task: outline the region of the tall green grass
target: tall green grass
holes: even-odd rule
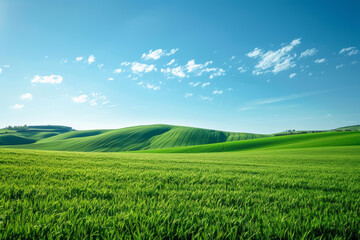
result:
[[[57,152],[11,149],[0,149],[0,239],[360,239],[360,146],[343,146],[336,147],[276,149],[236,152],[181,154],[125,153],[91,153]]]

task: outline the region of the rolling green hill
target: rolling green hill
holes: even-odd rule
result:
[[[240,133],[228,132],[204,129],[188,127],[167,125],[148,125],[146,126],[139,126],[113,130],[99,130],[73,131],[42,139],[33,144],[13,146],[11,147],[34,149],[50,150],[69,151],[79,151],[88,152],[92,151],[107,152],[132,151],[140,150],[166,148],[179,147],[234,141],[267,137],[268,135],[245,133]]]
[[[42,139],[65,133],[71,131],[72,127],[59,126],[49,125],[46,125],[42,126],[28,126],[26,131],[22,131],[5,129],[0,129],[0,145],[13,145],[28,144],[33,143]]]
[[[213,152],[243,151],[245,150],[275,148],[279,149],[323,147],[338,146],[356,146],[360,145],[360,132],[325,132],[323,133],[303,134],[272,137],[242,141],[229,142],[186,147],[161,149],[148,150],[144,152],[165,153],[190,153]]]
[[[360,125],[351,125],[353,126],[349,126],[337,128],[334,130],[348,131],[346,130],[351,131],[360,131]]]

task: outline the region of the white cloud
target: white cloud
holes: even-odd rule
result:
[[[320,59],[318,59],[314,61],[316,64],[317,62],[317,64],[326,62],[326,59],[324,58]]]
[[[83,95],[75,96],[77,97],[72,97],[72,100],[77,103],[83,103],[87,101],[88,99],[88,95],[84,94]]]
[[[245,54],[249,57],[255,58],[259,56],[260,54],[261,56],[262,50],[258,48],[255,48],[255,49],[247,54]]]
[[[155,70],[155,66],[153,65],[149,65],[136,62],[133,62],[132,65],[131,69],[133,72],[134,73],[138,74],[143,73],[147,73],[152,71]]]
[[[318,51],[316,48],[311,48],[313,49],[307,49],[306,51],[302,52],[299,58],[301,58],[315,55]]]
[[[202,83],[200,82],[195,82],[197,83],[191,82],[190,81],[189,85],[195,87],[199,85],[200,84]]]
[[[30,93],[25,93],[20,96],[21,99],[32,100],[32,94]]]
[[[178,48],[174,49],[171,49],[170,52],[166,52],[168,51],[162,49],[158,49],[154,51],[150,50],[148,54],[144,53],[143,54],[141,58],[147,60],[151,59],[156,60],[163,56],[168,56],[172,55],[179,50],[178,49]]]
[[[63,78],[63,77],[59,75],[55,75],[43,76],[37,75],[30,81],[33,83],[45,83],[56,84],[60,84],[62,82]]]
[[[25,106],[22,104],[16,104],[12,106],[11,107],[11,108],[16,109],[21,109]]]
[[[88,64],[90,64],[94,62],[95,62],[95,56],[94,55],[90,55],[87,60]]]
[[[193,93],[185,93],[185,98],[187,98],[193,96]]]
[[[212,94],[219,95],[220,95],[224,92],[221,90],[216,90],[212,92],[214,93]]]
[[[301,43],[300,39],[295,39],[289,44],[275,51],[270,50],[263,53],[260,49],[256,48],[251,52],[246,55],[254,58],[261,57],[255,68],[253,72],[254,75],[259,75],[270,71],[276,74],[279,72],[292,68],[297,64],[292,60],[296,57],[295,53],[292,57],[290,54],[294,47]]]
[[[104,105],[110,102],[107,97],[101,94],[102,93],[97,93],[93,92],[91,95],[91,99],[92,98],[89,102],[91,106],[98,106],[99,104]]]
[[[0,75],[2,72],[2,68],[0,68]]]
[[[233,56],[229,59],[232,60],[236,59],[235,58],[235,56]]]
[[[128,66],[132,63],[130,62],[123,62],[122,61],[121,66]]]
[[[146,83],[142,81],[138,83],[138,85],[142,86],[142,87],[154,90],[160,90],[160,86],[154,85],[155,84]]]
[[[210,85],[211,83],[210,82],[206,82],[202,84],[202,87],[205,87]]]
[[[83,59],[83,57],[81,56],[77,57],[75,59],[76,62],[81,62]]]
[[[111,77],[107,79],[110,81],[113,81],[115,79]]]
[[[317,92],[310,92],[298,94],[293,94],[281,97],[279,97],[264,99],[256,100],[239,109],[239,111],[243,111],[253,109],[259,106],[264,105],[276,103],[280,102],[293,100],[301,98],[315,95],[323,93],[325,91],[319,91]]]
[[[359,53],[358,49],[355,47],[347,47],[349,48],[344,48],[339,51],[339,54],[345,54],[349,56],[356,55]]]
[[[296,73],[293,73],[289,75],[290,80],[291,79],[295,77],[296,75]]]
[[[185,66],[185,68],[187,71],[188,72],[192,72],[202,68],[204,66],[201,64],[196,64],[194,59],[193,59],[189,61],[188,62]]]
[[[210,101],[214,99],[206,96],[199,95],[201,96],[199,96],[201,100],[203,100]]]
[[[117,74],[122,72],[123,70],[120,68],[116,69],[112,72],[115,73]]]
[[[241,73],[247,72],[246,71],[246,69],[242,66],[240,67],[238,67],[238,69],[240,72]]]
[[[101,70],[103,68],[104,64],[98,64],[98,68]]]
[[[172,65],[175,61],[175,59],[172,59],[169,63],[165,64],[169,66]]]
[[[344,64],[339,64],[341,65],[337,65],[336,68],[337,69],[338,69],[344,66]]]

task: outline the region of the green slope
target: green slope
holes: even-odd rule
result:
[[[165,153],[193,153],[208,152],[239,151],[255,149],[277,148],[279,149],[323,147],[338,146],[356,146],[360,145],[360,132],[326,132],[324,133],[305,134],[282,136],[240,141],[221,143],[175,148],[173,148],[148,150],[144,152]]]
[[[3,134],[5,135],[0,135],[0,145],[11,145],[26,144],[30,144],[36,142],[36,141],[31,139],[19,136],[18,136],[11,134]]]
[[[351,131],[360,131],[360,125],[353,125],[351,126],[342,127],[335,129],[337,130],[348,131],[346,130]]]
[[[82,151],[86,152],[93,151],[111,152],[126,151],[179,147],[215,143],[239,140],[251,139],[263,137],[267,137],[267,135],[244,133],[236,133],[180,126],[164,125],[149,125],[145,126],[139,126],[113,130],[100,130],[78,131],[74,131],[43,139],[33,144],[14,146],[20,148],[67,151]]]

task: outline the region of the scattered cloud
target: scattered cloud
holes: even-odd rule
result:
[[[63,81],[63,77],[59,75],[55,75],[43,76],[37,75],[30,81],[33,83],[46,83],[55,84],[59,84]]]
[[[345,65],[343,64],[339,64],[341,65],[337,65],[336,68],[337,69],[341,68]]]
[[[81,56],[77,57],[75,59],[76,62],[81,62],[83,59],[83,57]]]
[[[165,64],[168,66],[172,65],[175,61],[175,59],[172,59],[169,63]]]
[[[84,94],[83,95],[75,96],[77,97],[72,97],[72,100],[76,103],[83,103],[88,101],[88,95]]]
[[[138,85],[143,87],[146,88],[154,90],[160,90],[160,86],[154,85],[155,84],[146,83],[142,81],[138,83]]]
[[[2,72],[2,68],[0,68],[0,75]]]
[[[88,64],[90,64],[94,62],[95,62],[95,56],[94,55],[90,55],[87,60]]]
[[[302,52],[299,58],[301,58],[315,55],[318,51],[316,48],[311,48],[313,49],[307,49],[306,51]]]
[[[151,72],[152,71],[156,69],[154,65],[149,65],[141,63],[135,62],[133,62],[132,65],[131,69],[133,72],[134,73],[138,74]]]
[[[293,73],[289,75],[290,80],[291,79],[295,77],[296,75],[296,73]]]
[[[243,66],[239,66],[241,67],[238,67],[238,69],[240,72],[241,73],[247,72],[246,71],[246,70]]]
[[[205,87],[210,85],[211,83],[210,82],[206,82],[202,84],[202,87]]]
[[[28,100],[32,100],[32,94],[30,93],[25,93],[21,95],[20,98],[23,99]]]
[[[317,62],[317,64],[326,62],[326,59],[324,58],[320,59],[318,59],[314,61],[316,64]]]
[[[167,50],[159,49],[158,49],[154,51],[150,50],[148,54],[144,53],[143,54],[141,58],[146,60],[150,60],[151,59],[156,60],[163,56],[168,56],[172,55],[178,51],[179,49],[177,48],[175,49],[171,49],[170,52],[167,52]]]
[[[185,93],[185,98],[189,98],[189,97],[193,96],[193,93]]]
[[[210,101],[214,100],[213,99],[213,98],[205,96],[199,95],[201,96],[199,96],[201,100]]]
[[[189,85],[195,87],[199,85],[200,84],[202,83],[200,82],[195,82],[197,83],[191,82],[190,81]]]
[[[131,65],[131,62],[123,62],[122,61],[121,66],[127,66]]]
[[[101,70],[103,68],[104,64],[98,64],[98,68]]]
[[[173,68],[171,70],[171,74],[175,76],[180,77],[182,78],[186,76],[181,67],[180,65],[179,67]]]
[[[112,72],[117,74],[122,72],[124,71],[120,68],[116,69]]]
[[[22,104],[16,104],[12,106],[11,107],[11,108],[16,109],[21,109],[25,106]]]
[[[255,58],[262,54],[262,50],[258,48],[255,48],[255,49],[247,54],[246,54],[248,57]]]
[[[111,77],[107,79],[110,81],[113,81],[115,79]]]
[[[106,104],[110,102],[107,97],[101,94],[102,93],[97,93],[93,92],[91,95],[91,99],[92,98],[89,102],[91,106],[105,105]]]
[[[358,49],[355,47],[347,47],[349,48],[344,48],[339,51],[339,54],[345,54],[349,56],[356,55],[359,53]]]
[[[276,74],[279,72],[289,69],[297,65],[295,63],[293,60],[296,56],[296,54],[290,56],[290,52],[294,49],[293,48],[301,43],[301,39],[299,38],[293,40],[290,44],[286,45],[279,49],[275,51],[270,50],[266,52],[262,52],[262,50],[257,48],[247,54],[248,57],[255,58],[261,58],[255,67],[253,74],[258,75],[263,74],[269,72]]]
[[[213,94],[218,95],[224,94],[223,93],[223,91],[221,90],[217,90],[213,91]]]

